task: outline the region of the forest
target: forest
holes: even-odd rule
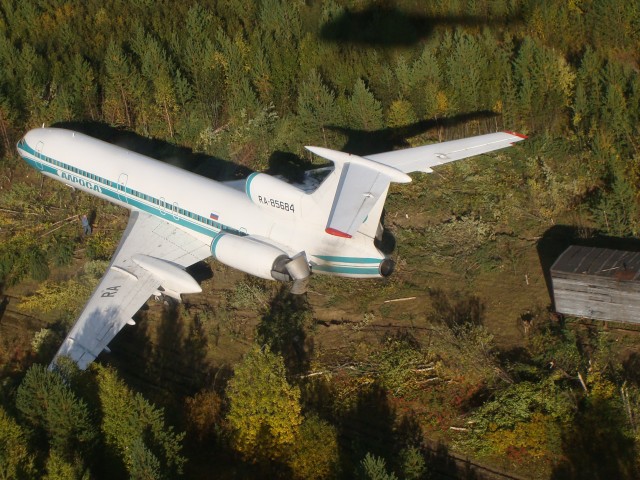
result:
[[[128,1],[0,0],[0,479],[203,478],[397,479],[450,478],[639,478],[640,469],[640,327],[565,317],[553,313],[547,269],[569,243],[640,250],[640,3],[624,0],[308,0]],[[293,179],[320,164],[303,147],[316,145],[363,155],[502,130],[521,132],[530,138],[503,152],[443,166],[432,174],[415,174],[411,184],[392,187],[383,216],[386,233],[395,246],[396,274],[380,282],[313,276],[308,294],[293,297],[285,286],[251,278],[211,260],[189,269],[204,289],[175,306],[149,301],[100,359],[84,372],[69,363],[52,372],[46,367],[106,268],[127,222],[127,211],[44,178],[18,159],[15,144],[26,131],[42,125],[75,129],[218,180],[235,179],[258,169]],[[94,233],[82,235],[79,214],[90,215]]]

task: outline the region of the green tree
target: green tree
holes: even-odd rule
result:
[[[116,125],[125,125],[131,128],[134,126],[132,106],[133,101],[130,82],[132,74],[132,69],[129,58],[124,53],[121,46],[114,41],[111,41],[108,46],[104,57],[105,79],[105,97],[103,103],[104,114],[109,122]]]
[[[16,405],[22,416],[34,427],[45,434],[53,451],[64,456],[71,458],[76,454],[87,453],[92,447],[97,435],[96,429],[93,423],[89,409],[85,401],[78,397],[58,372],[49,370],[43,365],[34,365],[28,370],[17,391],[16,398]]]
[[[319,141],[324,145],[329,145],[329,133],[325,127],[341,124],[341,113],[336,101],[335,95],[324,83],[318,71],[312,71],[300,87],[298,91],[297,112],[302,130],[309,141]]]
[[[347,124],[349,128],[371,132],[382,129],[384,126],[383,112],[382,105],[369,90],[362,79],[358,79],[353,87],[353,91],[346,104],[346,116]]]
[[[403,478],[406,480],[417,480],[424,479],[428,473],[428,471],[424,457],[419,448],[413,446],[409,446],[400,451],[400,456]]]
[[[178,108],[178,101],[174,80],[175,67],[168,54],[154,35],[145,32],[144,28],[139,25],[132,41],[132,48],[139,59],[143,88],[152,94],[140,92],[138,105],[142,105],[141,112],[146,126],[150,129],[152,134],[158,135],[163,129],[167,136],[173,138],[175,133],[175,125]],[[188,87],[181,78],[181,89],[187,98],[183,98],[183,103],[189,96]]]
[[[96,105],[97,87],[96,83],[97,79],[93,69],[87,60],[77,53],[69,63],[68,71],[68,85],[73,101],[73,119],[88,118],[95,121],[98,117]]]
[[[77,464],[71,463],[54,451],[51,451],[47,459],[45,467],[47,472],[43,479],[46,480],[88,480],[91,478],[88,470],[83,471],[82,466]]]
[[[386,462],[383,457],[378,457],[368,452],[361,462],[358,469],[358,477],[362,480],[397,480],[397,476],[393,472],[389,473],[386,467]]]
[[[299,388],[289,385],[286,379],[286,373],[282,357],[271,352],[268,347],[261,349],[255,346],[246,355],[242,362],[236,366],[233,378],[228,382],[227,393],[229,401],[229,411],[226,418],[232,435],[232,445],[247,460],[255,462],[285,459],[295,441],[299,427],[302,422]]]
[[[514,80],[518,90],[519,115],[531,130],[557,131],[564,124],[566,109],[570,104],[575,78],[575,73],[562,54],[554,50],[541,45],[531,38],[527,36],[521,45],[514,63]]]
[[[577,128],[579,133],[583,135],[587,138],[593,134],[592,130],[598,125],[598,110],[602,102],[603,95],[601,81],[602,74],[601,74],[604,63],[599,53],[588,46],[582,56],[576,78],[576,88],[572,106],[573,114],[572,124]]]
[[[94,366],[97,371],[98,391],[103,415],[101,427],[106,445],[113,450],[117,457],[121,458],[127,471],[132,478],[172,478],[181,473],[186,459],[181,454],[183,433],[176,433],[173,427],[166,424],[163,411],[152,405],[139,393],[133,393],[116,374],[112,369]]]
[[[0,406],[0,479],[5,480],[9,480],[33,478],[36,473],[34,469],[33,458],[28,449],[28,438],[25,431],[15,420],[8,416],[4,409]]]
[[[267,99],[270,103],[274,103],[278,109],[290,108],[295,98],[300,71],[299,66],[299,45],[302,33],[301,11],[305,4],[300,0],[264,0],[260,4],[259,16],[258,20],[261,25],[260,32],[253,36],[260,39],[260,43],[264,48],[265,64],[269,66],[269,78],[272,89],[272,97]]]
[[[484,89],[488,87],[485,77],[486,73],[489,69],[489,59],[474,36],[464,34],[454,37],[455,46],[452,57],[448,63],[447,77],[451,90],[451,97],[455,111],[460,113],[471,112],[487,109],[485,102]]]
[[[437,104],[438,93],[441,89],[441,75],[440,70],[434,49],[429,46],[425,46],[421,55],[415,63],[414,69],[419,79],[410,98],[411,98],[419,113],[424,118],[429,119],[435,117],[441,113],[438,109],[438,102]]]
[[[560,432],[571,423],[575,410],[570,394],[561,387],[558,381],[564,377],[559,371],[552,376],[539,382],[526,381],[513,384],[506,388],[497,392],[494,399],[485,403],[473,413],[473,432],[466,442],[477,452],[483,454],[504,455],[513,449],[521,448],[534,456],[550,455],[559,449]]]
[[[305,419],[301,425],[295,440],[292,454],[289,461],[293,474],[296,478],[313,480],[315,479],[336,478],[338,471],[339,456],[338,433],[336,428],[315,415],[311,415]]]

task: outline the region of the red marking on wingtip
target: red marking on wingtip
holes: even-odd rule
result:
[[[516,136],[520,138],[526,139],[529,137],[527,136],[516,132],[510,131],[504,131],[504,133],[505,133]]]
[[[336,236],[344,238],[352,238],[352,236],[348,234],[332,228],[326,228],[325,231],[327,233]]]

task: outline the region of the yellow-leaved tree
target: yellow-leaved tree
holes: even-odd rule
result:
[[[287,383],[284,362],[282,357],[270,351],[268,347],[260,348],[256,346],[249,351],[241,363],[236,366],[234,376],[230,381],[227,390],[229,401],[229,411],[226,417],[231,431],[233,447],[248,461],[255,462],[286,459],[302,421],[299,388]]]

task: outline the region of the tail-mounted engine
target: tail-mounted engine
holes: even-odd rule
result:
[[[260,173],[253,173],[247,179],[245,189],[247,195],[253,203],[274,213],[283,215],[291,218],[301,216],[302,200],[305,194],[302,190],[284,181],[266,174]]]
[[[215,259],[226,265],[258,277],[271,280],[286,281],[294,281],[291,293],[304,293],[310,272],[309,266],[304,251],[292,257],[290,257],[281,249],[265,241],[249,236],[240,237],[236,235],[220,233],[213,240],[211,247],[211,253]]]

